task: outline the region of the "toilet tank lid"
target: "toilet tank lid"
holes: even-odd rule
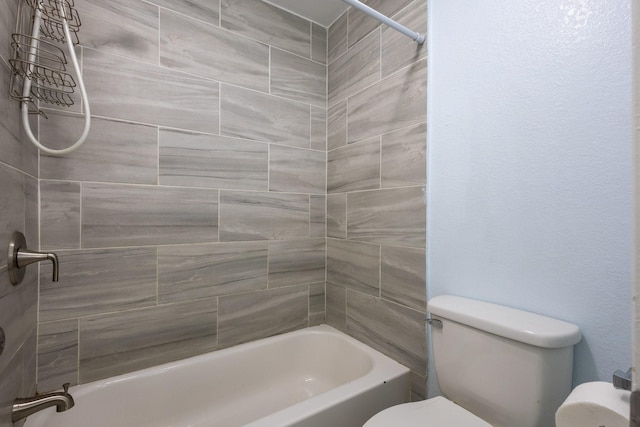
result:
[[[546,348],[560,348],[572,346],[579,342],[581,338],[581,333],[578,326],[564,321],[525,311],[496,304],[450,295],[443,295],[432,298],[428,303],[427,311],[436,316],[453,321],[500,336],[535,346]]]

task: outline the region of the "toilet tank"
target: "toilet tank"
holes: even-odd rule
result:
[[[427,307],[432,319],[431,335],[436,376],[443,395],[496,427],[554,427],[554,414],[572,389],[573,347],[581,338],[580,330],[576,325],[555,319],[507,307],[460,297],[446,295],[436,297],[430,300]]]

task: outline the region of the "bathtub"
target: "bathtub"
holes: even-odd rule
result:
[[[321,325],[240,345],[214,352],[70,388],[77,405],[66,412],[56,413],[54,408],[49,408],[27,418],[26,427],[216,427],[239,426],[262,427],[298,426],[311,427],[342,427],[359,426],[380,410],[408,401],[410,382],[408,369],[369,347],[326,325]]]

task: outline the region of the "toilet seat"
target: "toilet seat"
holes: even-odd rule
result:
[[[391,426],[414,427],[491,427],[490,424],[484,421],[465,409],[443,397],[435,397],[427,400],[397,405],[382,411],[374,416],[365,423],[363,427],[387,427]]]

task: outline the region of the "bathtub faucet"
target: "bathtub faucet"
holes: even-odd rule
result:
[[[40,411],[48,407],[56,405],[56,412],[63,412],[73,407],[75,403],[71,395],[68,393],[69,383],[65,383],[63,386],[64,391],[60,392],[53,392],[26,398],[18,398],[14,400],[12,411],[12,422],[16,422],[21,419]]]

